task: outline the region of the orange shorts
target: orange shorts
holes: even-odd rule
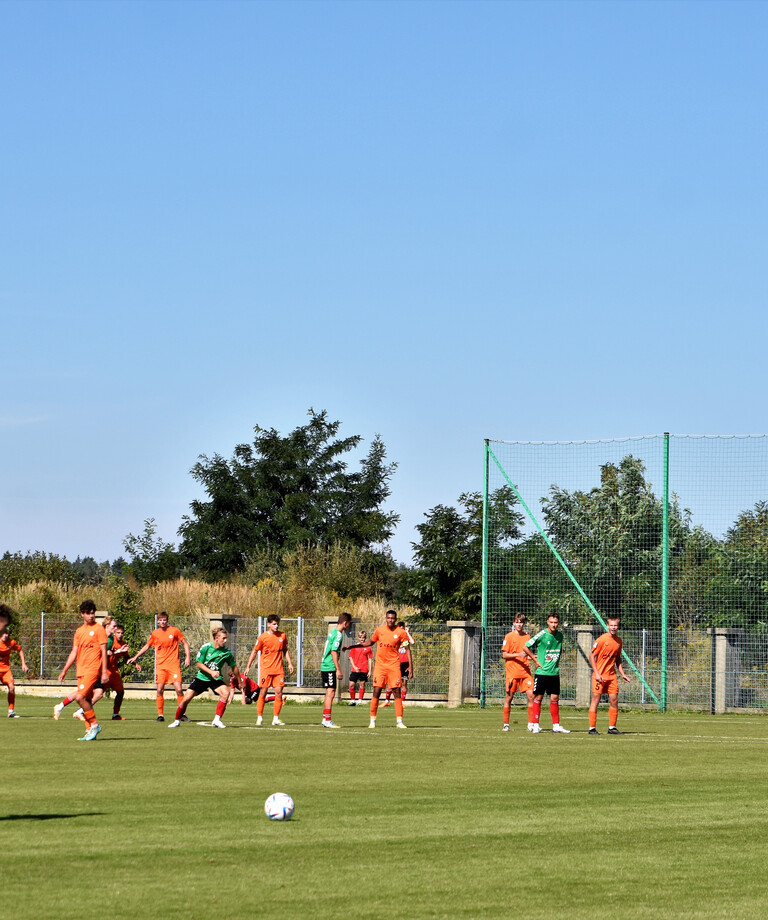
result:
[[[182,676],[180,668],[175,670],[160,668],[156,670],[156,685],[167,684],[182,683]]]
[[[76,680],[77,692],[82,695],[89,698],[92,696],[93,692],[100,680],[100,672],[83,675],[77,675]]]
[[[532,676],[513,678],[508,682],[507,691],[508,695],[514,695],[515,692],[526,693],[533,690],[534,681]]]
[[[259,681],[260,688],[265,689],[271,686],[276,689],[282,689],[285,683],[285,679],[284,672],[280,674],[263,674]]]
[[[10,687],[13,683],[13,676],[11,671],[12,670],[8,669],[0,672],[0,683]]]
[[[393,665],[374,668],[373,682],[373,686],[383,688],[388,686],[392,689],[402,687],[402,677],[399,662]]]
[[[611,695],[614,694],[618,694],[618,681],[614,673],[614,675],[599,682],[593,675],[592,687],[593,693],[598,693]]]
[[[124,686],[122,678],[119,673],[109,673],[109,680],[105,683],[101,683],[104,690],[110,689],[116,692],[120,692],[124,690]]]

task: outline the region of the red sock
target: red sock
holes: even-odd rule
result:
[[[364,698],[364,687],[361,687],[360,691],[359,692],[359,699],[361,702]]]
[[[331,708],[324,708],[323,713],[323,720],[328,721],[332,720],[331,719],[332,712]]]
[[[392,692],[388,689],[386,692],[386,701],[391,701]]]
[[[550,712],[553,724],[559,724],[559,703],[550,701]]]
[[[533,723],[538,724],[540,720],[541,708],[541,701],[535,700],[532,706],[532,719]]]
[[[66,696],[62,701],[61,705],[65,707],[74,702],[75,698],[70,696]]]
[[[354,687],[350,686],[349,691],[350,700],[354,702],[355,700],[355,691]]]
[[[227,706],[227,702],[223,700],[220,700],[217,705],[216,711],[216,715],[219,717],[223,716]]]
[[[403,687],[401,691],[401,700],[405,701],[407,693],[407,688]]]
[[[175,716],[176,721],[179,721],[184,714],[186,707],[183,701],[177,708]]]

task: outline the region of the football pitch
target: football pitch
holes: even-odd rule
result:
[[[287,704],[282,711],[285,727],[255,729],[255,706],[230,705],[225,732],[192,722],[172,731],[156,721],[153,701],[125,703],[126,722],[111,723],[107,699],[98,708],[104,730],[96,742],[76,743],[83,727],[66,710],[58,723],[51,718],[52,700],[18,697],[19,719],[0,721],[3,779],[0,833],[4,848],[0,916],[20,920],[131,918],[162,920],[223,920],[227,918],[524,918],[534,920],[622,915],[633,918],[764,918],[768,851],[768,720],[761,716],[631,712],[620,714],[621,737],[606,736],[607,713],[600,710],[600,737],[588,737],[586,713],[563,708],[563,720],[571,735],[552,735],[545,705],[540,736],[525,732],[525,709],[513,710],[511,732],[501,733],[501,709],[406,709],[407,732],[394,729],[394,709],[380,709],[377,730],[368,730],[368,708],[334,707],[339,732],[320,728],[320,706]],[[263,812],[264,799],[276,790],[290,793],[297,805],[291,822],[270,822]],[[188,712],[191,719],[211,722],[214,703],[195,700]]]

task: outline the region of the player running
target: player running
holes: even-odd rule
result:
[[[15,710],[15,685],[13,676],[10,666],[10,656],[12,652],[17,652],[20,658],[22,671],[26,673],[28,669],[22,647],[14,640],[10,638],[8,624],[0,626],[0,683],[6,686],[8,695],[8,718],[19,718]]]
[[[123,642],[124,631],[122,626],[119,626],[113,616],[106,616],[102,624],[107,636],[107,654],[108,682],[98,685],[94,691],[92,702],[93,706],[102,698],[107,690],[112,690],[115,694],[113,709],[112,720],[123,722],[124,718],[120,715],[120,710],[124,697],[124,685],[119,669],[121,663],[129,656],[129,646]],[[84,721],[84,712],[81,707],[72,716]]]
[[[147,642],[127,663],[134,664],[151,647],[156,647],[156,702],[158,715],[155,721],[164,722],[164,692],[166,684],[170,683],[176,691],[177,705],[182,701],[182,673],[180,661],[179,644],[183,645],[185,653],[185,668],[190,665],[190,647],[183,633],[175,626],[168,627],[168,614],[164,611],[157,615],[157,627],[151,634]]]
[[[103,684],[108,681],[107,652],[107,635],[102,625],[96,623],[96,606],[92,600],[86,600],[79,607],[83,620],[83,625],[76,630],[73,640],[73,646],[65,664],[58,677],[59,683],[63,682],[70,667],[76,660],[76,691],[61,703],[54,707],[54,717],[57,721],[67,702],[76,701],[83,710],[83,714],[87,727],[86,734],[78,741],[91,741],[96,739],[101,730],[93,709],[93,695],[99,683]]]
[[[340,665],[339,654],[343,638],[352,621],[351,614],[344,612],[339,615],[336,628],[331,630],[327,638],[320,667],[321,673],[321,685],[325,690],[322,726],[326,728],[335,729],[340,728],[332,720],[332,705],[335,694],[343,675]]]
[[[553,724],[552,733],[570,733],[570,731],[561,726],[559,720],[559,702],[560,688],[559,661],[562,653],[563,635],[559,630],[560,618],[558,613],[551,613],[547,619],[547,628],[540,631],[523,645],[529,657],[537,666],[534,673],[533,702],[533,724],[531,731],[538,734],[541,730],[540,723],[541,703],[545,694],[550,694],[550,712]],[[535,656],[531,650],[536,651]]]
[[[349,652],[350,670],[349,686],[350,706],[362,705],[364,700],[365,686],[369,676],[371,662],[373,658],[373,653],[370,647],[353,646]],[[365,642],[368,634],[362,629],[359,634],[359,642]],[[356,694],[359,686],[359,697],[356,701]]]
[[[369,729],[375,729],[378,706],[382,690],[389,686],[393,689],[395,698],[396,728],[406,729],[403,719],[403,705],[401,695],[401,673],[398,652],[400,645],[409,640],[407,630],[396,626],[397,615],[394,610],[387,610],[385,624],[377,628],[371,638],[343,649],[378,645],[373,674],[373,693],[371,701]],[[412,677],[412,666],[409,665],[408,677]]]
[[[282,695],[285,679],[283,655],[287,663],[290,675],[295,672],[288,648],[286,634],[279,630],[280,617],[272,613],[267,619],[266,631],[259,636],[251,652],[243,675],[246,677],[258,654],[261,653],[259,682],[260,692],[257,702],[257,727],[263,724],[263,714],[268,688],[272,687],[275,694],[272,726],[280,726],[286,724],[278,718],[283,702]]]
[[[534,718],[534,697],[533,688],[534,682],[531,671],[530,656],[523,646],[532,638],[525,630],[526,618],[524,614],[517,612],[514,617],[513,630],[506,635],[502,643],[501,656],[505,663],[505,680],[506,694],[503,705],[503,731],[508,732],[513,695],[518,691],[525,694],[527,698],[528,721],[527,730],[533,732]]]
[[[616,673],[618,664],[618,672],[624,681],[629,683],[630,679],[626,674],[621,661],[623,642],[618,636],[621,621],[617,615],[607,618],[607,632],[601,635],[593,644],[589,660],[593,669],[592,698],[589,709],[589,735],[599,735],[596,725],[598,708],[602,694],[607,694],[609,699],[609,722],[608,735],[621,735],[616,726],[618,715],[618,682]]]
[[[215,717],[212,721],[213,726],[220,729],[227,728],[222,720],[229,698],[229,686],[221,677],[221,672],[224,666],[229,666],[239,686],[240,674],[233,653],[226,646],[228,635],[223,626],[212,629],[212,641],[203,645],[196,657],[197,673],[177,707],[175,719],[168,727],[173,728],[179,727],[182,721],[190,721],[184,718],[187,706],[194,697],[210,689],[219,696]]]

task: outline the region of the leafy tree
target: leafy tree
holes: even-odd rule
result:
[[[71,563],[64,557],[42,551],[29,551],[24,554],[17,552],[13,553],[6,551],[0,559],[0,585],[7,588],[23,585],[38,581],[69,582],[78,580],[72,569]]]
[[[125,568],[125,573],[133,576],[139,584],[152,584],[177,577],[181,567],[181,560],[173,544],[164,541],[156,535],[156,524],[154,518],[145,520],[143,533],[139,536],[128,534],[124,539],[123,544],[131,560]]]
[[[413,544],[416,567],[403,577],[403,592],[406,599],[426,615],[440,620],[459,619],[477,616],[481,609],[482,581],[483,514],[482,498],[480,492],[469,492],[459,496],[459,507],[438,505],[426,513],[426,520],[416,527],[421,539]],[[491,552],[508,548],[520,537],[523,517],[516,509],[516,498],[511,487],[502,487],[489,497],[489,519],[494,523],[488,539]]]
[[[738,611],[738,625],[765,627],[768,622],[768,502],[758,501],[753,509],[741,513],[732,527],[727,531],[723,548],[731,576],[730,607],[733,612]]]
[[[331,546],[336,542],[365,549],[387,542],[399,517],[381,509],[390,492],[389,482],[396,465],[386,463],[386,449],[377,435],[357,471],[349,472],[347,456],[361,443],[361,436],[337,438],[340,422],[327,419],[327,413],[309,410],[309,422],[282,436],[278,431],[255,426],[253,443],[237,445],[230,462],[217,454],[212,457],[201,456],[190,472],[206,491],[209,500],[191,502],[191,515],[185,516],[178,533],[182,536],[181,551],[186,561],[211,580],[222,579],[245,568],[249,558],[267,549],[277,552],[306,545]]]

